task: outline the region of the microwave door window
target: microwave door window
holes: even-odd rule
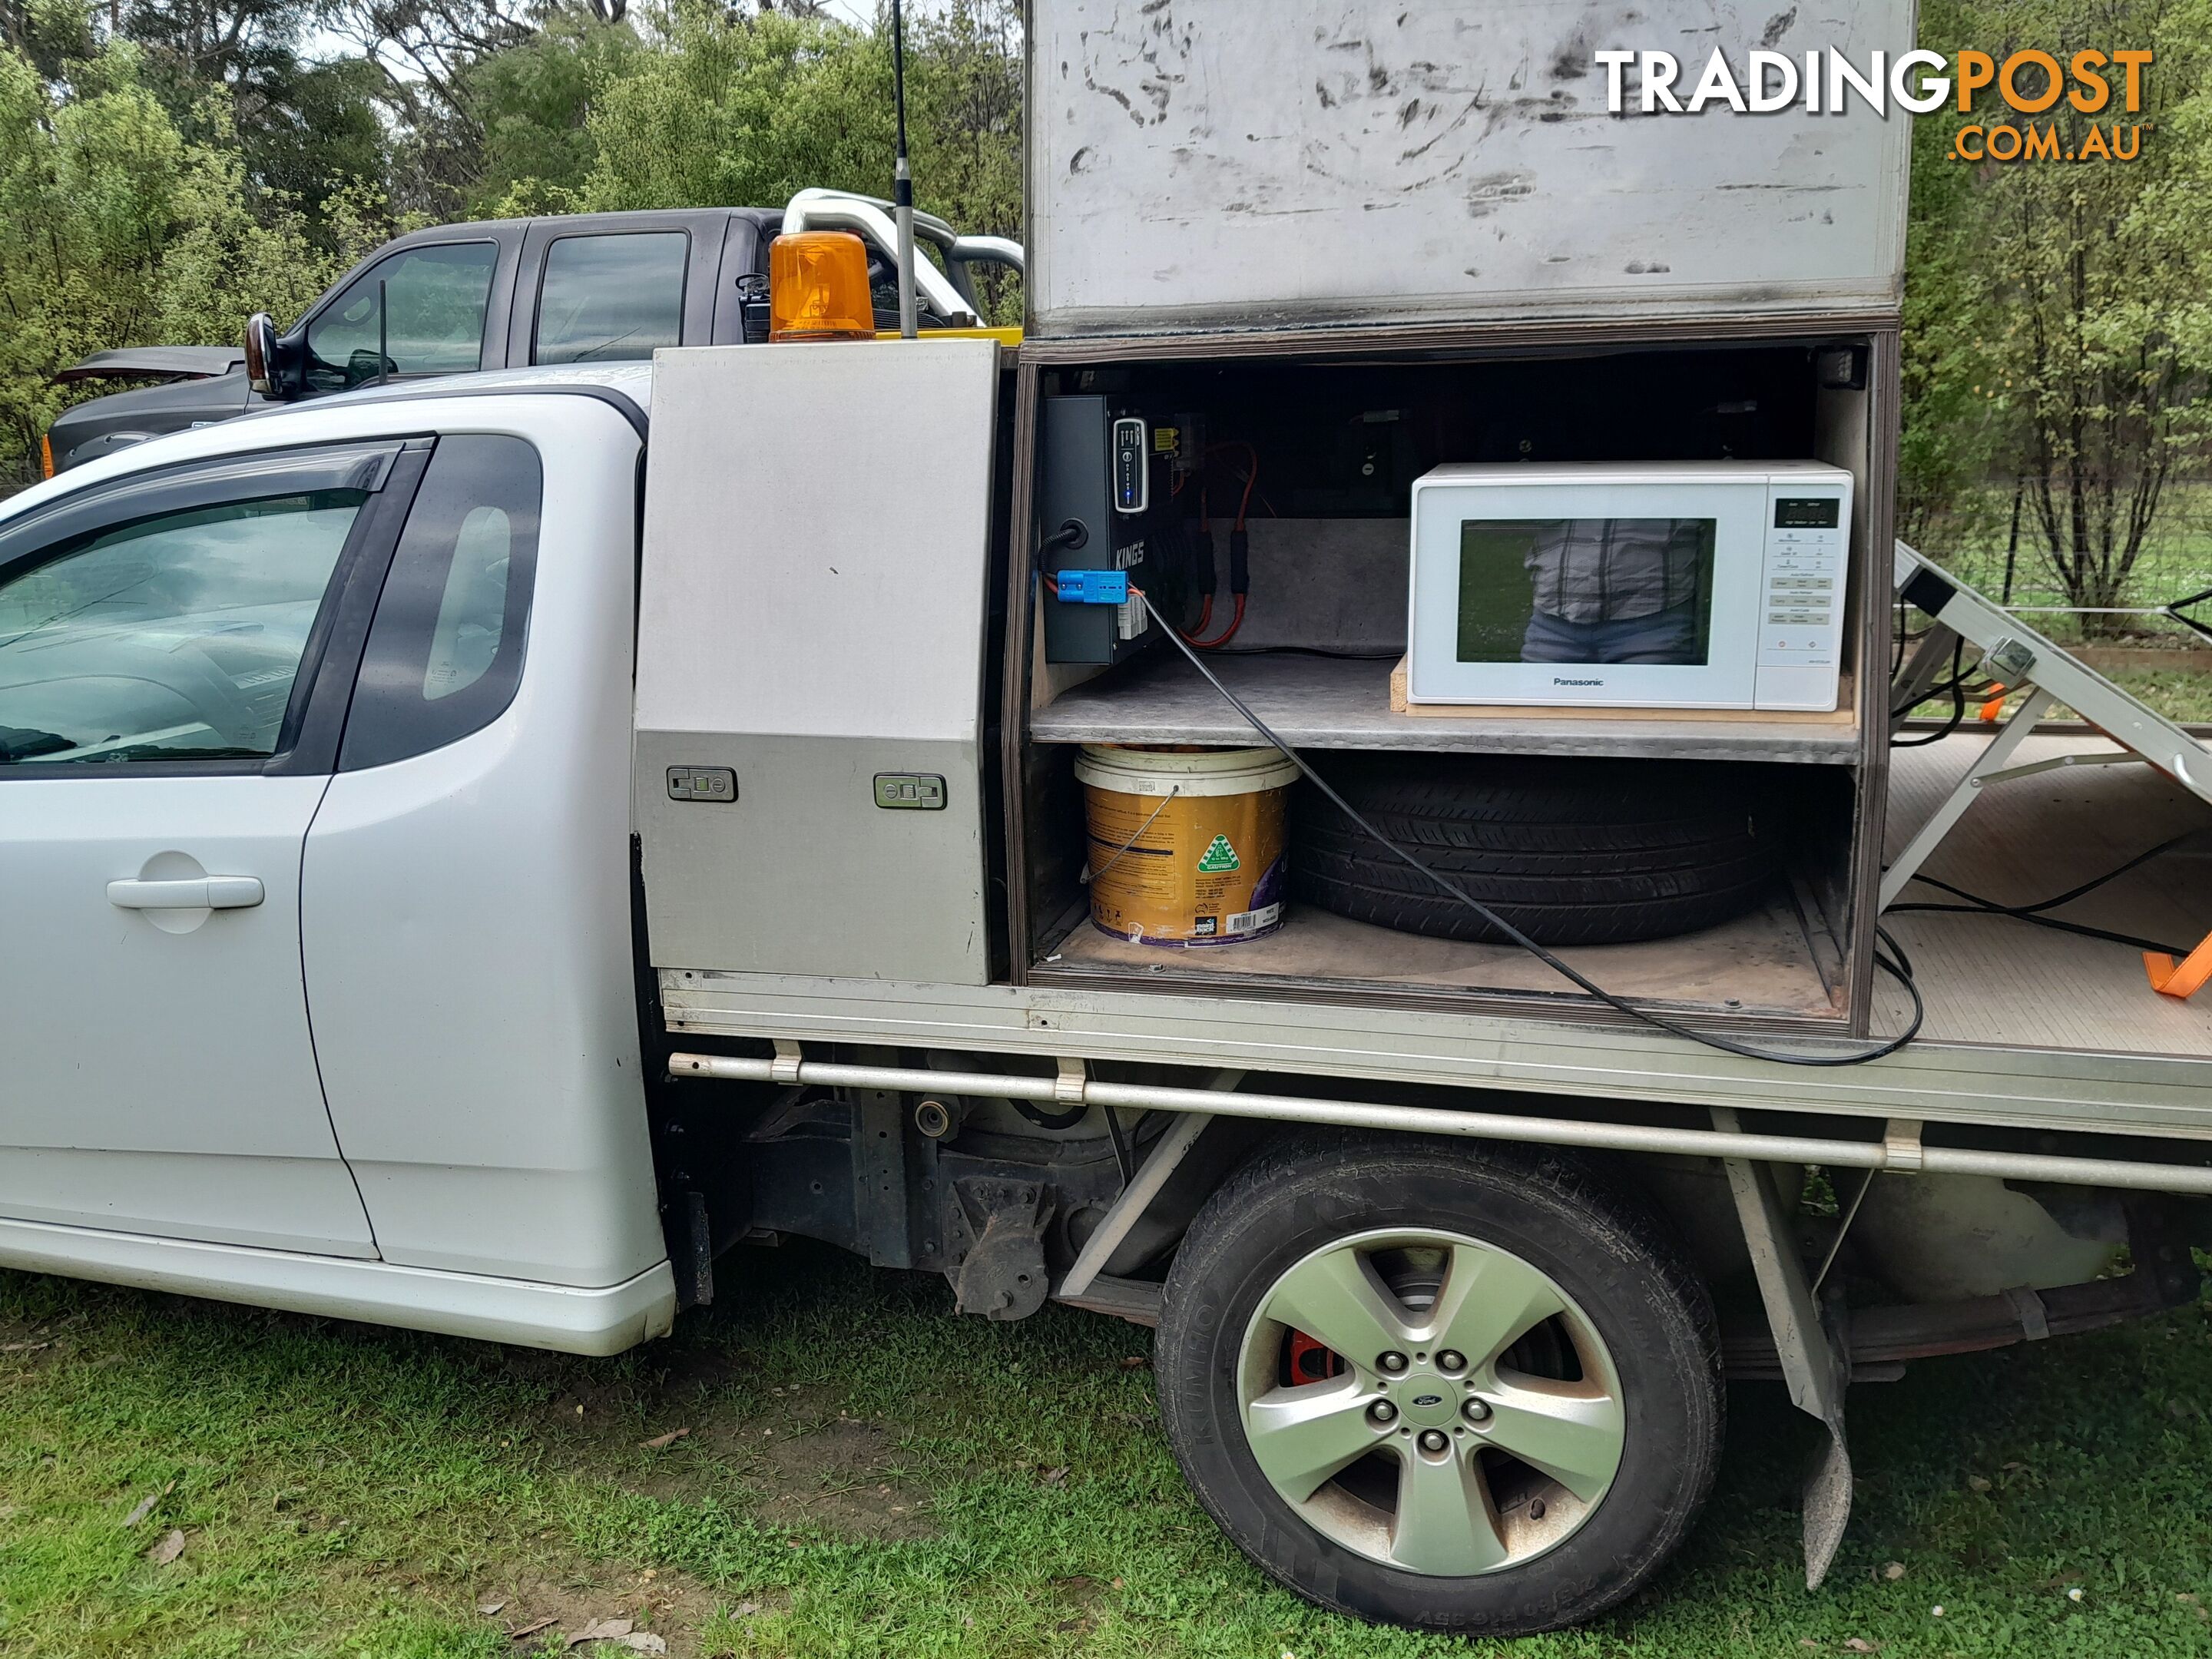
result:
[[[1709,518],[1590,518],[1553,520],[1469,520],[1461,526],[1456,657],[1461,662],[1703,666],[1710,660],[1717,521]]]

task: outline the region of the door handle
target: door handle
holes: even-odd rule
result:
[[[259,878],[245,876],[209,876],[165,880],[125,879],[109,882],[106,891],[111,904],[128,909],[223,909],[258,906],[264,901],[264,888]]]

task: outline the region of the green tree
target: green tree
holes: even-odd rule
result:
[[[0,47],[21,54],[43,77],[58,77],[65,63],[87,58],[95,50],[90,12],[73,0],[0,0]]]
[[[1952,124],[1930,116],[1913,122],[1903,325],[1903,415],[1899,457],[1898,533],[1909,543],[1921,544],[1938,520],[1953,520],[1970,487],[1982,483],[1992,465],[2002,428],[1978,385],[1982,338],[1995,326],[1996,301],[1980,240],[1961,229],[1979,182],[1971,168],[1949,158]],[[1930,0],[1922,12],[1922,41],[1970,37],[1954,0]]]
[[[386,134],[376,106],[386,84],[374,65],[359,57],[309,63],[300,50],[321,14],[320,0],[107,0],[106,30],[142,47],[141,80],[161,100],[188,141],[238,150],[251,198],[258,203],[264,192],[304,207],[315,224],[325,195],[362,181],[386,182]]]
[[[133,44],[109,38],[51,79],[21,50],[0,51],[0,481],[16,485],[36,476],[38,437],[70,395],[53,383],[56,372],[96,349],[154,341],[229,340],[249,310],[295,311],[325,284],[341,254],[318,247],[297,208],[279,200],[252,211],[243,163],[219,100],[204,112],[210,143],[189,141],[145,81],[145,54]]]
[[[1908,498],[1925,515],[1978,469],[2018,479],[2031,539],[2074,605],[2119,606],[2168,497],[2174,471],[2200,459],[2212,421],[2204,394],[2212,376],[2212,249],[2204,186],[2212,181],[2212,110],[2203,90],[2212,8],[2203,0],[1978,0],[1929,6],[1922,40],[1939,52],[1970,46],[1997,56],[2033,46],[2066,61],[2077,49],[2149,48],[2141,112],[2124,112],[2117,71],[2111,105],[2090,116],[2062,101],[2048,116],[2013,115],[1985,90],[1970,114],[1951,112],[1923,122],[1908,269],[1908,400],[1904,471]],[[2039,127],[2049,123],[2065,155],[2079,155],[2094,127],[2106,143],[2141,141],[2137,158],[1965,162],[1951,156],[1952,135],[1965,125]],[[2041,90],[2033,70],[2021,89]]]
[[[909,30],[908,88],[910,142],[919,200],[964,233],[994,234],[1019,240],[1024,236],[1022,17],[1018,0],[958,0],[924,15]],[[1000,323],[1019,323],[1022,314],[1018,278],[1001,266],[982,270],[984,309]]]
[[[482,166],[486,137],[485,114],[476,95],[473,72],[493,58],[531,46],[538,38],[540,23],[562,18],[564,0],[315,0],[328,27],[350,40],[382,82],[379,100],[395,137],[388,194],[401,210],[440,218],[455,217]]]
[[[642,18],[642,37],[587,23],[549,29],[542,40],[486,59],[474,73],[489,109],[484,173],[471,196],[484,210],[504,214],[723,205],[779,206],[801,187],[823,186],[889,196],[894,148],[891,47],[887,22],[866,28],[813,15],[738,14],[694,0],[677,0]],[[909,22],[908,68],[910,141],[918,205],[968,231],[1020,235],[1020,33],[1016,0],[952,0]],[[1004,282],[984,299],[995,314],[1012,321],[1020,314],[1013,283]]]
[[[481,126],[481,143],[460,194],[465,210],[476,216],[536,211],[550,204],[574,204],[597,160],[596,143],[586,124],[598,91],[630,73],[643,46],[629,23],[605,24],[585,9],[553,12],[532,40],[477,60],[462,73],[459,87]]]
[[[590,210],[709,205],[781,205],[794,191],[810,185],[888,194],[892,133],[889,49],[874,33],[841,23],[771,15],[747,17],[684,0],[647,20],[662,43],[600,86],[586,123],[595,155],[574,205]]]

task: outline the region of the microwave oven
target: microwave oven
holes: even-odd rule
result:
[[[1830,711],[1837,706],[1853,478],[1845,470],[1808,461],[1610,464],[1468,464],[1438,466],[1413,483],[1407,693],[1408,702]]]

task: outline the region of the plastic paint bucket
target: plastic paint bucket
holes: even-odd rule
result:
[[[1085,746],[1075,764],[1076,777],[1085,785],[1092,921],[1101,931],[1131,942],[1177,948],[1239,942],[1266,935],[1281,924],[1285,881],[1285,789],[1297,776],[1297,766],[1272,749],[1216,750]]]

